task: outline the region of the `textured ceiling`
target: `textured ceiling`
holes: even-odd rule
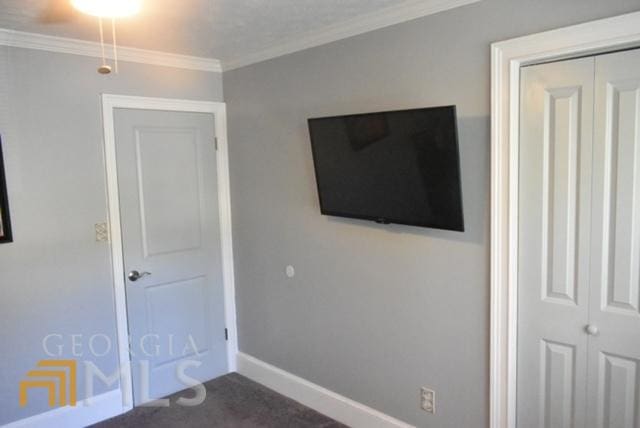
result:
[[[277,44],[291,41],[305,34],[387,8],[405,4],[406,0],[145,0],[143,11],[140,15],[118,21],[118,42],[122,45],[199,56],[216,58],[227,61],[246,56]],[[98,37],[97,19],[74,13],[68,6],[67,0],[0,0],[0,28],[10,29],[97,41]]]

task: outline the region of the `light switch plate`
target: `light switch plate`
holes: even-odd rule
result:
[[[96,224],[95,225],[95,234],[96,242],[109,242],[109,232],[107,223],[98,223]]]

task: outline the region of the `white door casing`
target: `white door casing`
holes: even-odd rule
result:
[[[518,176],[512,172],[518,171],[518,152],[520,89],[520,68],[525,65],[592,54],[640,45],[640,12],[604,19],[492,44],[492,68],[491,151],[491,312],[490,373],[490,428],[515,428],[516,406],[517,297],[518,199]]]
[[[107,174],[107,184],[111,246],[118,340],[119,364],[121,368],[120,388],[123,396],[123,411],[131,409],[133,405],[130,363],[128,348],[129,338],[125,294],[125,272],[123,262],[123,248],[121,231],[120,202],[118,184],[114,118],[114,110],[118,108],[183,112],[192,112],[209,113],[215,123],[215,130],[218,150],[216,159],[220,238],[221,242],[222,272],[224,292],[224,316],[229,340],[225,343],[228,363],[227,372],[236,370],[237,340],[231,225],[231,217],[226,124],[226,109],[224,103],[114,95],[104,94],[102,98],[105,144],[105,158]],[[220,335],[218,331],[210,333]]]

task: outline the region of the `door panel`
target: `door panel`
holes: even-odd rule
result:
[[[220,230],[218,212],[216,162],[214,139],[213,116],[206,114],[140,110],[115,109],[116,143],[125,271],[151,272],[135,281],[126,278],[126,293],[131,347],[134,399],[136,406],[189,387],[177,374],[180,369],[187,376],[203,382],[225,373],[227,369],[224,317]]]
[[[594,140],[593,213],[591,264],[591,276],[592,280],[589,323],[597,327],[600,332],[589,340],[589,411],[589,427],[640,428],[640,383],[638,368],[640,357],[640,98],[640,52],[636,50],[599,56],[596,60],[595,86],[596,92]]]
[[[206,282],[206,278],[200,277],[194,279],[147,287],[145,291],[148,305],[148,314],[149,324],[155,333],[162,337],[174,337],[174,347],[182,351],[186,350],[182,356],[191,356],[196,353],[208,352],[207,327]],[[153,366],[158,366],[174,360],[175,356],[163,353],[152,359]],[[189,341],[189,335],[193,338],[194,347]],[[173,309],[167,312],[168,307]]]
[[[606,310],[638,312],[638,279],[640,259],[638,234],[629,232],[637,231],[640,220],[638,209],[638,193],[640,176],[637,171],[638,165],[638,98],[640,94],[640,81],[630,81],[620,84],[608,83],[606,91],[607,115],[610,122],[604,140],[604,183],[602,196],[604,209],[602,235],[604,245],[602,249],[602,269],[603,301]]]
[[[593,115],[593,57],[522,68],[519,186],[519,233],[517,399],[517,423],[519,427],[582,427],[585,421],[586,403],[587,337],[583,331],[588,312],[590,207],[591,199],[591,154]]]
[[[577,192],[578,188],[577,184],[579,168],[578,144],[580,135],[581,87],[573,87],[558,89],[548,89],[545,96],[542,172],[543,176],[542,203],[542,291],[544,301],[577,305],[576,250],[576,213],[578,198]]]
[[[575,408],[574,403],[576,399],[575,380],[576,380],[575,365],[576,358],[574,346],[542,340],[541,345],[542,349],[541,356],[541,377],[543,405],[542,426],[549,427],[569,427],[573,426]]]
[[[201,174],[197,160],[197,129],[178,129],[136,128],[136,156],[138,171],[138,186],[141,205],[143,248],[145,258],[161,254],[199,249],[201,234],[199,227],[201,223],[200,215],[201,207],[199,195],[200,191],[198,181]],[[172,169],[171,180],[166,180],[166,173]],[[178,206],[179,210],[167,210],[166,206]]]
[[[632,428],[638,426],[638,386],[640,382],[638,360],[630,359],[600,352],[599,371],[597,398],[597,404],[600,411],[600,419],[596,425],[603,428]]]

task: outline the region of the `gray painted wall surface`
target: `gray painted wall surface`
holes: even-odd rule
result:
[[[229,108],[231,176],[240,350],[416,426],[463,428],[488,425],[489,319],[490,42],[639,10],[638,0],[485,0],[480,3],[333,43],[224,74],[225,96]],[[458,105],[465,214],[468,231],[462,234],[401,226],[379,226],[372,223],[320,216],[306,122],[309,117],[447,104]],[[423,384],[437,390],[437,414],[431,417],[419,410],[418,390]],[[283,270],[288,263],[296,266],[297,277],[287,281]]]
[[[94,223],[107,221],[107,213],[100,94],[108,93],[221,101],[222,97],[222,75],[127,63],[121,63],[121,74],[105,77],[97,74],[98,59],[30,50],[0,47],[0,134],[3,140],[15,243],[0,245],[0,336],[0,424],[48,410],[44,391],[30,394],[28,407],[22,410],[18,405],[18,382],[41,358],[47,358],[41,343],[44,336],[51,333],[63,334],[64,340],[52,340],[52,345],[64,344],[63,357],[72,357],[71,334],[81,335],[82,353],[88,355],[88,338],[94,334],[106,334],[115,343],[115,315],[109,245],[95,242]],[[112,374],[116,367],[116,348],[105,356],[91,359],[105,373]],[[80,370],[79,393],[82,399],[84,380]],[[94,342],[99,353],[104,349],[104,340]],[[97,393],[117,387],[96,386]]]

